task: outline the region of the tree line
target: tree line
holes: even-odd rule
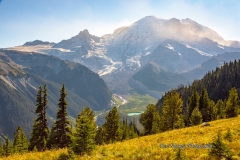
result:
[[[20,126],[19,126],[14,134],[14,138],[13,142],[6,136],[5,142],[1,145],[0,150],[0,154],[3,156],[8,156],[15,153],[25,153],[31,151],[43,151],[51,149],[58,149],[68,147],[71,153],[78,154],[88,154],[97,147],[96,145],[108,144],[117,141],[122,141],[128,139],[134,138],[138,136],[136,129],[133,124],[133,122],[129,123],[127,119],[121,119],[116,107],[113,107],[111,111],[107,114],[106,118],[106,122],[101,126],[97,126],[94,117],[94,111],[87,107],[83,107],[82,111],[76,119],[76,125],[74,128],[70,123],[68,117],[67,108],[68,102],[67,104],[66,97],[67,95],[64,84],[63,85],[60,91],[60,96],[58,105],[59,109],[56,115],[56,121],[52,126],[51,130],[49,130],[46,110],[47,110],[48,99],[47,98],[48,94],[46,85],[43,86],[45,87],[39,86],[36,98],[36,108],[35,112],[37,116],[34,120],[30,140],[28,141],[24,132]]]

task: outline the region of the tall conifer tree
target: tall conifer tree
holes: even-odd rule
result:
[[[59,109],[57,113],[56,120],[55,124],[53,125],[52,132],[53,132],[51,138],[48,143],[49,146],[53,146],[57,148],[63,148],[68,146],[70,142],[70,123],[67,117],[67,106],[68,104],[66,100],[67,92],[66,94],[64,83],[60,91],[60,95],[59,104],[58,102]]]
[[[236,117],[239,113],[239,99],[237,90],[235,87],[231,89],[229,95],[228,99],[226,103],[226,115],[228,118],[231,117]]]
[[[103,124],[102,129],[105,131],[106,135],[106,143],[108,143],[116,141],[120,141],[121,139],[121,130],[120,126],[121,128],[120,116],[117,110],[117,107],[113,107],[111,111],[107,114],[106,118],[106,122]]]
[[[208,111],[207,110],[209,107],[209,103],[210,101],[207,90],[204,88],[203,87],[200,95],[199,104],[199,109],[202,115],[203,121],[206,122],[210,120],[209,117]]]
[[[173,90],[171,91],[165,95],[163,108],[162,109],[162,114],[161,121],[163,129],[163,130],[167,130],[171,129],[180,128],[184,127],[184,124],[182,111],[183,101],[181,97],[176,91]]]
[[[188,112],[188,118],[190,123],[190,118],[193,110],[194,110],[195,107],[198,107],[199,109],[199,96],[195,86],[194,86],[192,91],[191,96],[189,99]]]
[[[81,155],[85,153],[89,154],[95,147],[96,142],[95,142],[97,127],[96,129],[96,124],[94,118],[94,112],[89,108],[83,108],[82,112],[79,114],[76,120],[76,127],[75,140],[72,146],[72,150],[77,154],[81,154]]]
[[[149,104],[146,108],[145,112],[141,114],[140,121],[143,125],[145,130],[145,135],[153,134],[159,132],[160,132],[160,116],[156,109],[156,108],[153,104]]]
[[[38,116],[35,120],[33,127],[33,132],[32,130],[30,141],[29,150],[33,150],[35,146],[36,147],[38,151],[42,151],[46,149],[46,144],[48,137],[49,132],[48,125],[46,117],[46,113],[47,103],[48,102],[47,97],[47,90],[46,85],[44,85],[44,89],[43,91],[41,86],[40,86],[38,91],[36,103],[37,109],[36,107],[35,113],[39,115]],[[42,95],[43,92],[43,97]]]

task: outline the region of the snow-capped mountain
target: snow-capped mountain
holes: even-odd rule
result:
[[[240,42],[236,41],[226,41],[214,31],[207,27],[187,18],[181,20],[174,18],[168,20],[162,19],[152,16],[147,16],[127,27],[122,27],[115,30],[114,33],[99,37],[92,35],[86,30],[82,31],[77,35],[69,39],[60,42],[56,44],[48,44],[47,48],[46,45],[21,46],[10,49],[23,50],[27,50],[31,49],[40,53],[57,56],[62,59],[81,63],[100,75],[105,80],[112,90],[117,90],[116,86],[123,84],[128,84],[127,80],[131,77],[143,66],[151,62],[153,62],[168,71],[182,73],[192,69],[200,65],[214,56],[228,52],[240,52]]]

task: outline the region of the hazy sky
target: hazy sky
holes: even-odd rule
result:
[[[32,41],[37,39],[45,41],[58,42],[63,39],[67,39],[77,34],[84,29],[88,29],[90,33],[99,36],[113,32],[118,27],[131,25],[134,22],[146,16],[153,15],[159,18],[165,19],[169,19],[174,17],[180,19],[190,18],[214,30],[226,40],[236,40],[240,41],[240,0],[0,0],[0,48],[21,45],[28,41]]]

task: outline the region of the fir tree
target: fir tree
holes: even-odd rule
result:
[[[153,134],[156,133],[160,132],[160,116],[156,109],[156,108],[153,104],[149,104],[146,108],[145,112],[141,114],[140,121],[143,125],[145,129],[145,135]]]
[[[121,128],[120,116],[117,110],[117,107],[113,107],[111,111],[107,114],[106,118],[106,122],[104,123],[102,127],[106,134],[106,143],[108,143],[116,141],[120,141],[121,139],[121,130],[120,126]]]
[[[215,120],[216,120],[218,116],[218,110],[213,100],[210,100],[209,103],[207,110],[209,116],[209,120],[212,120],[210,121]]]
[[[129,131],[127,119],[123,119],[122,126],[122,140],[130,139],[129,138]]]
[[[175,160],[186,160],[187,159],[185,154],[183,153],[182,149],[177,149],[176,152],[174,159]]]
[[[7,137],[6,136],[5,143],[3,145],[3,155],[7,157],[7,156],[11,155],[12,151],[12,144],[9,138]]]
[[[239,99],[237,90],[235,87],[231,89],[229,95],[228,99],[226,103],[226,115],[228,118],[231,117],[236,117],[239,113],[239,107],[238,103]]]
[[[212,147],[209,153],[210,156],[213,157],[217,158],[218,159],[226,158],[228,157],[230,152],[229,153],[229,148],[227,146],[223,141],[221,133],[219,132],[217,135],[217,137],[215,137],[212,143]]]
[[[228,127],[228,129],[227,133],[226,133],[224,138],[228,141],[231,142],[232,142],[233,138],[233,136],[231,131]]]
[[[220,99],[220,101],[219,99],[215,105],[215,108],[216,106],[218,113],[217,111],[218,119],[222,119],[226,117],[225,105],[223,101]]]
[[[188,112],[189,122],[190,120],[190,119],[192,112],[196,106],[197,107],[199,108],[199,96],[197,92],[196,88],[194,85],[191,96],[189,99]]]
[[[58,102],[59,109],[57,113],[55,125],[54,123],[53,127],[53,131],[51,139],[49,139],[49,143],[47,143],[51,146],[55,146],[57,148],[63,148],[68,146],[70,142],[70,130],[69,125],[70,123],[67,117],[67,106],[68,104],[66,100],[67,92],[66,94],[64,83],[60,91],[60,95],[59,104]]]
[[[184,127],[183,114],[181,113],[183,113],[182,109],[183,101],[179,94],[175,91],[170,91],[169,93],[165,95],[165,96],[163,104],[161,121],[163,129],[164,130],[180,128]]]
[[[130,122],[128,127],[129,129],[129,139],[135,138],[139,136],[138,135],[135,131],[135,128],[132,122]]]
[[[95,147],[96,129],[96,124],[94,118],[94,112],[89,108],[83,108],[82,112],[79,114],[76,120],[76,128],[75,141],[72,147],[72,150],[77,154],[91,153],[91,152]]]
[[[95,140],[96,144],[101,145],[104,143],[104,138],[105,140],[103,132],[102,127],[98,127],[97,129],[96,136]]]
[[[202,123],[202,117],[201,113],[198,108],[199,107],[195,107],[195,108],[192,113],[190,121],[191,125],[198,125]]]
[[[38,91],[36,103],[37,108],[36,109],[35,113],[39,115],[38,116],[35,120],[33,127],[33,132],[32,130],[30,141],[29,150],[33,150],[34,147],[36,147],[38,151],[42,151],[46,149],[46,140],[47,142],[49,132],[48,125],[46,117],[46,106],[48,101],[47,100],[47,89],[45,84],[44,86],[44,90],[42,91],[42,87],[40,86]],[[43,91],[43,96],[42,98],[42,93]]]
[[[15,153],[24,153],[28,151],[28,141],[24,132],[20,126],[18,126],[18,127],[14,134],[13,148]]]
[[[209,107],[209,101],[210,101],[207,90],[204,88],[203,88],[201,92],[200,98],[199,101],[199,110],[201,111],[202,117],[204,122],[206,122],[210,120],[209,118],[209,114],[208,114],[207,110]]]

